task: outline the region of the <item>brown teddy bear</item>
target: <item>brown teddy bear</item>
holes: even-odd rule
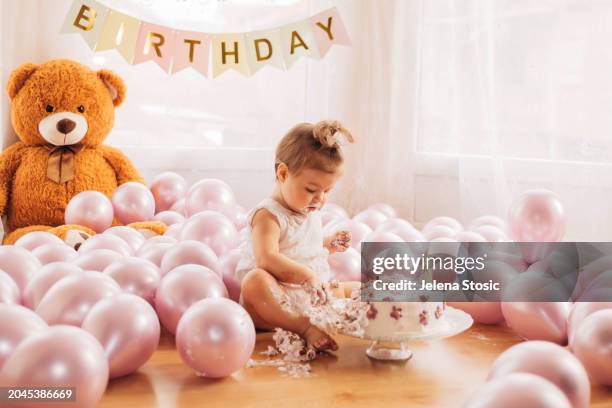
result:
[[[13,127],[20,140],[6,149],[0,157],[0,216],[6,216],[9,233],[3,242],[10,245],[29,231],[48,230],[68,242],[83,240],[96,232],[82,226],[63,225],[65,208],[72,197],[85,190],[98,190],[110,198],[118,185],[130,181],[145,182],[127,157],[118,150],[102,143],[113,127],[115,108],[121,104],[125,96],[125,86],[120,77],[108,70],[94,71],[71,60],[54,60],[39,65],[27,63],[13,71],[8,82],[7,91],[12,104],[11,118]],[[143,222],[129,225],[137,228],[159,234],[165,232],[165,225],[158,222]]]

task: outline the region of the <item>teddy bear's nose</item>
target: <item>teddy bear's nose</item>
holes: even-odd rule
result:
[[[60,132],[64,134],[68,134],[69,133],[76,127],[76,123],[73,121],[69,119],[63,119],[56,123],[56,129]]]

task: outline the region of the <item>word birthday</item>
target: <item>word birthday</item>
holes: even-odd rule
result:
[[[475,257],[429,256],[422,254],[418,257],[414,257],[407,254],[397,254],[393,257],[375,257],[372,261],[372,273],[379,275],[386,271],[406,271],[413,275],[418,271],[429,270],[451,270],[458,274],[462,274],[468,270],[473,270],[482,271],[485,267],[485,257]]]
[[[62,33],[79,33],[91,48],[96,51],[116,49],[130,65],[154,60],[165,72],[173,74],[190,67],[205,76],[209,76],[209,65],[212,65],[212,76],[216,77],[230,68],[248,76],[253,74],[266,65],[270,65],[283,69],[289,69],[300,57],[308,57],[318,59],[326,55],[332,45],[350,45],[348,34],[336,8],[331,8],[306,19],[269,30],[241,33],[210,33],[180,30],[143,21],[109,8],[93,0],[75,0],[67,15],[61,30]]]

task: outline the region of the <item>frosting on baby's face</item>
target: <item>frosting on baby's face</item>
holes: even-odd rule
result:
[[[338,181],[342,174],[342,168],[338,167],[334,173],[310,168],[305,168],[297,174],[292,174],[285,168],[279,168],[278,180],[281,194],[285,204],[292,210],[299,213],[307,215],[322,208],[326,204],[328,194]]]

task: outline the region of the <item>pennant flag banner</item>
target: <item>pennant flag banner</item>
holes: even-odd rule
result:
[[[143,21],[111,9],[94,0],[75,0],[66,17],[60,33],[79,33],[90,48],[96,51],[116,49],[130,65],[153,61],[170,75],[190,67],[206,77],[216,77],[228,70],[234,70],[246,76],[251,76],[266,65],[288,70],[300,57],[322,58],[327,54],[332,45],[351,45],[347,30],[336,8],[331,8],[306,19],[268,30],[240,33],[209,33],[180,30]]]

